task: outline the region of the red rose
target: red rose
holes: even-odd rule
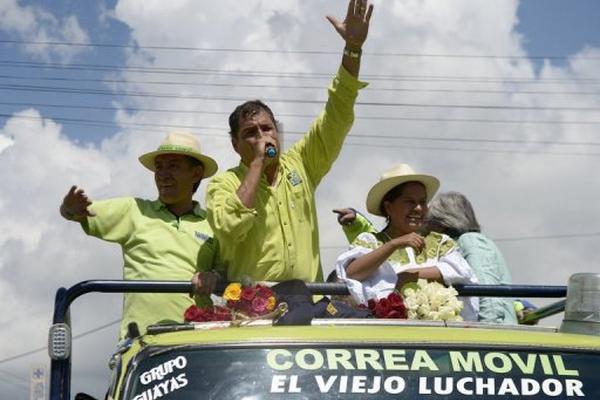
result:
[[[376,317],[380,318],[384,318],[391,310],[390,303],[387,298],[383,298],[378,301],[375,307],[375,313]]]
[[[407,311],[401,296],[398,292],[393,292],[388,295],[387,299],[389,303],[390,309],[384,317],[385,318],[407,319]]]
[[[212,311],[210,307],[200,308],[194,305],[192,305],[185,311],[184,316],[184,320],[188,322],[201,322],[210,321],[212,317]]]
[[[237,303],[238,305],[239,301],[232,300],[228,300],[227,303],[227,307],[231,309],[237,309]]]
[[[215,306],[214,308],[212,318],[213,316],[213,321],[230,321],[231,319],[231,311],[227,308],[219,306]]]
[[[251,312],[252,304],[252,300],[248,300],[242,299],[240,301],[235,304],[234,309],[243,313],[247,314]]]
[[[214,314],[211,306],[208,307],[200,308],[201,315],[200,316],[201,321],[212,321],[213,319],[213,314]]]
[[[196,319],[199,314],[199,310],[197,306],[196,305],[192,305],[186,309],[184,313],[184,321],[188,322],[195,321],[196,321]]]
[[[274,295],[273,291],[268,287],[260,285],[257,285],[256,288],[256,296],[266,299]]]
[[[406,308],[402,307],[401,309],[392,309],[385,317],[385,318],[398,319],[406,319],[407,317],[407,313]]]
[[[373,312],[375,311],[376,305],[377,304],[376,300],[372,299],[369,299],[368,302],[368,309],[372,311]]]
[[[390,302],[390,306],[393,308],[403,307],[404,305],[402,297],[396,292],[392,292],[387,298]]]
[[[268,301],[266,298],[259,297],[255,297],[252,302],[251,308],[251,312],[255,314],[260,315],[264,314],[267,309]]]
[[[372,299],[368,301],[368,307],[376,318],[386,318],[407,319],[407,311],[402,298],[397,292],[392,292],[388,297],[378,300],[374,300]]]
[[[243,288],[242,289],[241,296],[241,300],[245,300],[249,302],[250,302],[255,298],[257,291],[257,289],[253,287],[245,287]]]

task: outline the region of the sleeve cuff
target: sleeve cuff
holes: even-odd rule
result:
[[[454,250],[443,257],[442,257],[436,266],[439,269],[444,281],[448,285],[470,283],[479,283],[473,271],[466,261],[460,255],[457,250]]]
[[[89,235],[90,233],[90,231],[89,218],[87,217],[81,221],[80,220],[80,224],[84,232]]]
[[[248,214],[256,216],[257,212],[255,208],[247,208],[241,201],[235,192],[233,196],[229,196],[226,200],[227,205],[231,207],[234,211],[240,215],[248,215]]]
[[[340,65],[335,78],[333,86],[341,85],[353,91],[357,91],[364,88],[368,86],[368,83],[361,81],[350,74],[344,67]]]

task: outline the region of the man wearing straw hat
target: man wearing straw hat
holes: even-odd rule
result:
[[[186,133],[169,133],[157,150],[142,155],[138,158],[142,165],[153,172],[158,193],[158,200],[148,200],[130,197],[117,198],[91,202],[82,189],[72,186],[61,204],[60,213],[65,219],[79,222],[86,233],[104,240],[120,244],[123,252],[124,263],[123,276],[125,280],[190,280],[196,272],[196,290],[200,295],[196,301],[207,302],[207,296],[214,288],[219,273],[211,271],[218,266],[218,244],[206,219],[206,212],[192,198],[202,179],[212,176],[218,169],[216,162],[201,152],[200,145],[195,137]],[[125,294],[120,334],[121,338],[125,337],[129,322],[136,322],[141,330],[148,325],[163,320],[181,321],[185,309],[195,302],[185,294],[136,294]]]
[[[304,137],[287,152],[281,153],[277,122],[270,108],[259,100],[251,101],[239,105],[229,117],[230,132],[233,149],[241,156],[239,165],[214,178],[207,188],[207,209],[209,222],[222,245],[221,254],[230,280],[239,280],[246,277],[256,280],[282,281],[292,279],[308,281],[322,281],[323,277],[320,264],[318,231],[314,191],[339,154],[344,140],[353,123],[353,106],[359,90],[365,86],[358,78],[362,45],[366,39],[373,6],[366,0],[350,0],[345,20],[341,22],[332,17],[327,17],[345,42],[341,66],[329,89],[329,98],[324,110]]]

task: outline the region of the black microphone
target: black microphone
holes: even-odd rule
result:
[[[270,158],[274,158],[277,154],[277,149],[272,145],[267,145],[265,151],[266,156]]]

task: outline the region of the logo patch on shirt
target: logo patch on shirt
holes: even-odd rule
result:
[[[294,170],[293,170],[287,174],[287,178],[289,182],[290,182],[292,186],[296,186],[303,182],[302,181],[302,180],[298,173]]]
[[[332,303],[331,302],[327,305],[326,310],[331,316],[335,316],[338,312],[338,311]]]
[[[195,231],[195,235],[197,239],[208,243],[212,243],[213,242],[213,238],[210,236],[204,233],[197,231]]]

